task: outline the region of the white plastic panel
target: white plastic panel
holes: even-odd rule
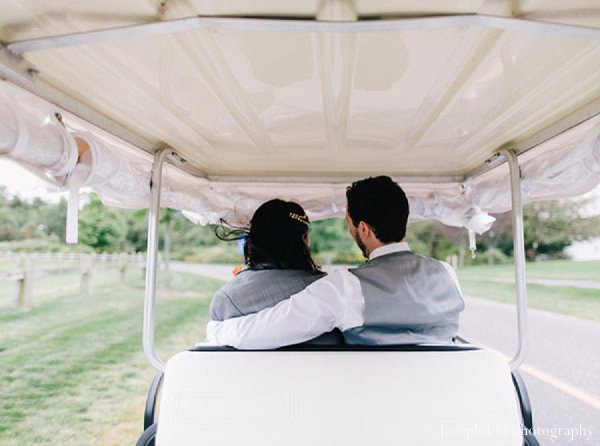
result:
[[[474,445],[499,446],[522,445],[519,410],[508,367],[504,359],[494,352],[479,350],[460,352],[187,352],[178,354],[167,362],[159,413],[157,445],[196,445],[200,440],[215,446],[236,445],[346,445],[406,444],[415,445]]]
[[[393,175],[463,175],[478,167],[503,144],[521,141],[600,96],[600,42],[524,31],[505,31],[476,27],[358,33],[352,34],[242,30],[217,28],[147,36],[24,54],[40,71],[40,78],[160,146],[169,145],[209,175],[306,175],[356,176],[383,173]],[[113,2],[107,6],[122,14],[120,19],[104,20],[92,7],[70,8],[65,18],[51,9],[33,14],[31,19],[49,35],[116,25],[115,21],[143,23],[132,15],[132,9],[149,15],[152,4],[138,0],[139,4],[122,8]],[[283,7],[271,2],[194,2],[172,2],[162,9],[155,7],[156,19],[173,19],[201,13],[261,13],[306,15],[317,11],[317,2],[297,1]],[[388,5],[357,2],[358,14],[389,14],[395,7],[400,17],[419,13],[418,3],[392,2]],[[450,2],[443,11],[439,2],[427,7],[439,13],[477,12],[481,2]],[[542,5],[520,2],[524,12]],[[21,17],[10,8],[5,20]],[[586,27],[595,25],[594,14],[590,14]],[[548,1],[549,11],[555,11],[556,3]]]
[[[570,0],[567,5],[561,0],[519,0],[512,3],[513,11],[516,16],[523,17],[529,19],[549,22],[569,24],[591,27],[600,27],[600,14],[598,14],[599,5],[597,0]]]
[[[461,169],[473,170],[485,160],[481,157],[508,142],[517,142],[534,134],[600,95],[600,43],[569,38],[513,32],[489,31],[484,39],[477,42],[475,52],[485,49],[485,54],[476,68],[466,73],[461,66],[457,75],[464,75],[463,84],[446,105],[442,114],[431,124],[414,150],[421,151],[431,148],[428,152],[432,155],[452,147],[451,152],[456,159],[461,161]],[[452,134],[453,128],[456,136],[453,140],[444,139]]]
[[[409,131],[437,79],[445,72],[453,49],[461,42],[464,30],[449,29],[442,30],[378,33],[364,33],[356,36],[356,60],[352,90],[348,91],[350,107],[347,132],[347,145],[353,156],[366,152],[373,162],[378,161],[377,169],[402,171],[406,173],[418,173],[420,153],[407,155]],[[447,165],[431,169],[432,173],[448,172],[452,167]]]
[[[521,36],[493,31],[479,34],[473,48],[461,46],[468,37],[460,30],[349,35],[249,32],[231,31],[198,31],[94,45],[94,52],[72,47],[27,55],[36,65],[45,67],[42,78],[157,144],[173,146],[188,160],[211,175],[351,175],[383,173],[393,175],[463,175],[479,166],[507,141],[521,141],[600,95],[600,44],[573,39]],[[464,67],[457,63],[481,52],[482,41],[491,48],[472,73],[464,73]],[[64,73],[64,67],[78,60],[78,69]]]

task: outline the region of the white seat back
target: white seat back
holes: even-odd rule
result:
[[[495,352],[483,350],[463,351],[336,351],[186,352],[174,356],[167,364],[159,414],[157,446],[218,445],[296,445],[301,446],[330,445],[458,445],[515,446],[523,444],[520,428],[520,412],[506,361]]]

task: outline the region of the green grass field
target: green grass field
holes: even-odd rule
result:
[[[68,276],[47,278],[43,288],[36,283],[31,308],[27,311],[11,309],[12,295],[0,294],[0,444],[4,446],[19,445],[133,445],[142,430],[143,412],[146,394],[154,372],[142,355],[141,334],[143,308],[143,278],[140,270],[131,271],[126,285],[119,283],[117,270],[103,270],[96,275],[94,293],[88,296],[78,293],[78,279]],[[209,299],[220,286],[221,282],[180,273],[172,273],[172,291],[158,298],[156,329],[157,349],[163,360],[203,339]]]
[[[529,307],[600,321],[600,289],[582,288],[567,286],[531,284],[527,286],[528,301]],[[515,302],[514,268],[513,264],[489,266],[472,266],[463,268],[458,275],[464,295],[511,303]],[[600,281],[600,261],[579,262],[565,261],[555,261],[527,263],[527,279],[547,279]],[[500,283],[491,281],[498,278],[511,280],[507,283]]]
[[[600,261],[594,261],[576,262],[568,260],[557,260],[555,261],[535,262],[527,263],[527,277],[533,279],[559,279],[600,281]],[[491,277],[499,277],[514,278],[514,265],[510,263],[508,264],[496,265],[492,266],[484,265],[469,266],[464,268],[460,271],[460,276],[478,276],[482,278]]]

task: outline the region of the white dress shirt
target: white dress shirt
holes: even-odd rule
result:
[[[268,349],[300,343],[312,339],[321,334],[337,328],[343,331],[364,325],[365,302],[359,279],[345,268],[338,267],[323,278],[316,281],[300,292],[272,307],[251,315],[220,321],[210,321],[207,326],[207,341],[212,344],[232,346],[239,349]],[[408,244],[403,242],[384,245],[374,250],[369,257],[370,260],[391,253],[410,250]],[[458,285],[458,281],[451,266],[442,261],[453,280]]]

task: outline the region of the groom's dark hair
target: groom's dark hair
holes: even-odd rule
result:
[[[406,234],[406,229],[409,212],[409,204],[406,196],[401,187],[388,176],[377,176],[357,181],[347,188],[346,193],[348,214],[352,222],[357,227],[361,220],[371,226],[378,240],[384,243],[397,242],[403,240]]]

